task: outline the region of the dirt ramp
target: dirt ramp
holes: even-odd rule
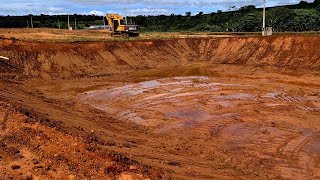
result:
[[[320,36],[276,36],[263,38],[261,37],[195,38],[160,40],[120,42],[102,42],[68,43],[40,42],[27,42],[15,40],[4,39],[0,40],[0,55],[10,57],[10,60],[5,63],[16,68],[18,73],[31,76],[64,78],[88,76],[105,76],[117,73],[121,73],[139,69],[148,69],[173,65],[180,65],[197,62],[250,65],[267,65],[290,68],[302,68],[319,70],[320,66],[320,54],[318,50],[320,47]]]

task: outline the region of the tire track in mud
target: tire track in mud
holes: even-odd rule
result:
[[[126,92],[131,92],[134,94],[129,95],[125,93],[113,99],[108,99],[108,105],[117,107],[121,109],[126,109],[128,113],[123,113],[116,117],[130,120],[129,114],[131,118],[139,117],[141,122],[149,118],[164,119],[163,124],[151,128],[161,137],[187,138],[190,143],[195,139],[205,139],[207,146],[195,143],[189,146],[201,146],[218,148],[226,153],[237,154],[239,153],[250,154],[254,157],[277,157],[277,165],[284,167],[286,166],[296,170],[296,166],[305,170],[299,172],[301,173],[311,173],[314,166],[313,157],[303,155],[304,149],[313,137],[307,138],[301,138],[298,131],[287,127],[278,128],[272,124],[261,124],[247,121],[255,118],[263,120],[266,112],[280,110],[284,112],[292,112],[296,109],[302,110],[308,112],[317,112],[317,108],[316,103],[320,100],[316,97],[304,96],[296,96],[285,93],[267,93],[266,90],[260,90],[259,87],[245,84],[227,84],[211,82],[206,79],[202,82],[196,79],[188,81],[187,77],[172,82],[167,79],[158,79],[137,84],[125,85]],[[168,148],[170,152],[178,156],[173,156],[165,153],[164,151],[158,155],[154,155],[155,159],[162,161],[168,160],[174,164],[188,164],[192,159],[180,159],[178,150]],[[277,153],[284,154],[290,154],[295,158],[302,159],[295,165],[286,159],[287,156],[282,157]],[[170,146],[175,146],[183,152],[188,153],[181,147],[180,143],[175,143]],[[141,84],[152,82],[149,88],[140,88]],[[195,167],[202,167],[203,165],[196,163]],[[165,87],[158,82],[165,81]],[[304,158],[309,159],[309,162],[303,161]],[[114,89],[123,89],[121,86]],[[294,173],[289,176],[294,178]],[[153,88],[152,84],[156,84]]]
[[[316,167],[315,160],[317,157],[313,155],[306,152],[309,143],[313,141],[318,135],[315,133],[309,130],[306,129],[296,130],[297,135],[293,138],[288,140],[281,149],[281,153],[288,156],[289,155],[295,157],[296,164],[294,165],[289,166],[282,163],[279,164],[278,167],[286,176],[283,177],[287,177],[290,178],[292,177],[306,179],[311,176],[314,176],[319,170],[318,168],[314,168]]]
[[[183,164],[195,164],[190,167],[200,170],[193,175],[209,178],[215,177],[218,178],[225,177],[224,173],[219,174],[213,173],[208,161],[207,163],[204,158],[198,163],[193,163],[198,161],[198,157],[187,158],[183,155],[179,154],[169,154],[167,148],[158,149],[159,145],[164,144],[169,147],[171,145],[166,143],[166,142],[149,133],[145,134],[145,130],[141,131],[137,126],[130,126],[130,122],[129,124],[119,121],[109,125],[102,125],[105,123],[105,119],[92,119],[89,115],[93,116],[100,112],[96,112],[85,115],[80,115],[78,112],[71,108],[64,107],[63,103],[57,101],[56,103],[62,103],[54,105],[47,101],[43,101],[40,97],[31,96],[11,87],[10,91],[7,91],[5,87],[0,93],[0,99],[12,102],[16,106],[28,110],[32,110],[30,115],[33,117],[46,117],[53,121],[57,121],[61,120],[64,123],[60,129],[69,133],[82,134],[83,130],[79,131],[75,128],[79,126],[84,129],[86,127],[88,133],[91,129],[95,129],[95,135],[104,139],[100,140],[108,140],[113,139],[116,140],[116,145],[108,146],[104,145],[100,147],[111,152],[114,151],[132,157],[140,162],[149,164],[149,163],[161,168],[162,167],[168,170],[172,174],[176,174],[176,177],[186,178],[185,174],[187,174],[189,170],[184,169],[184,166],[180,167],[173,165],[168,167],[168,163],[173,162],[180,162]],[[130,139],[139,143],[128,144]],[[14,94],[14,98],[12,98],[10,94]],[[98,131],[106,132],[107,134],[102,133]],[[110,134],[110,139],[107,135]],[[91,127],[88,128],[89,123]],[[32,105],[38,105],[36,106],[30,106]]]
[[[320,107],[316,106],[313,102],[319,102],[320,100],[320,98],[318,97],[310,97],[292,96],[285,93],[267,93],[263,98],[271,99],[271,103],[266,105],[270,107],[275,106],[292,106],[299,109],[303,110],[310,111],[320,112]]]

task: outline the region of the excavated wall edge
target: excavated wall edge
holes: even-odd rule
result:
[[[302,68],[316,70],[320,70],[320,36],[276,36],[272,37],[239,37],[217,38],[190,38],[182,39],[152,40],[121,42],[92,42],[70,43],[36,42],[26,42],[17,40],[3,39],[0,40],[0,56],[10,57],[10,60],[0,60],[2,67],[1,71],[7,66],[15,71],[28,76],[51,77],[67,77],[91,75],[120,73],[124,71],[141,69],[145,69],[198,62],[204,62],[214,64],[232,64],[262,66],[273,66],[297,69]]]

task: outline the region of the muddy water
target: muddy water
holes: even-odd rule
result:
[[[306,147],[306,151],[309,153],[318,154],[320,154],[320,140],[316,140],[318,141],[312,142]]]
[[[288,94],[280,92],[260,92],[258,85],[244,84],[237,84],[217,82],[213,79],[203,76],[192,76],[188,77],[179,77],[159,79],[152,80],[139,83],[129,84],[118,87],[101,89],[87,92],[79,95],[79,100],[101,110],[106,111],[118,118],[135,122],[142,125],[169,129],[171,128],[166,126],[179,127],[185,127],[180,124],[186,123],[194,126],[198,123],[224,118],[223,114],[231,114],[234,116],[226,117],[231,119],[237,116],[241,116],[240,108],[250,105],[257,105],[272,109],[280,107],[283,108],[294,108],[307,111],[315,111],[319,110],[319,106],[315,103],[320,100],[314,98],[310,100],[310,97],[306,97],[292,96]]]
[[[202,76],[192,76],[190,77],[178,77],[152,80],[139,83],[126,85],[109,89],[101,89],[87,92],[79,95],[79,100],[101,110],[106,111],[121,119],[133,121],[139,124],[154,126],[158,126],[160,122],[150,122],[150,119],[159,118],[171,121],[173,127],[178,126],[174,122],[181,124],[181,121],[188,121],[188,124],[196,124],[189,121],[200,122],[213,120],[224,117],[218,114],[210,112],[212,108],[210,105],[219,105],[225,108],[235,106],[236,104],[230,101],[253,100],[257,97],[252,94],[244,93],[240,93],[224,95],[219,94],[220,90],[226,87],[256,87],[251,85],[231,84],[226,84],[215,82],[208,77]],[[207,105],[203,105],[199,104],[199,101],[207,102]],[[223,114],[237,114],[233,112],[227,112]]]

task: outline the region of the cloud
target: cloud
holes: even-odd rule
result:
[[[135,16],[138,15],[165,15],[171,14],[169,10],[165,9],[151,8],[143,8],[141,9],[131,9],[127,11],[129,15]]]
[[[70,0],[76,3],[78,3],[90,5],[107,5],[111,4],[127,6],[139,5],[143,5],[150,6],[150,5],[155,6],[167,5],[168,6],[178,6],[176,5],[187,7],[198,7],[211,6],[209,7],[216,6],[239,6],[251,4],[256,5],[261,5],[263,4],[263,0],[209,0],[156,0],[105,0]],[[288,4],[297,3],[301,1],[299,0],[266,0],[267,4],[273,5],[278,4]],[[311,2],[315,1],[313,0],[307,0],[305,1]]]
[[[90,13],[86,13],[86,14],[99,16],[103,16],[107,13],[105,13],[101,11],[92,10],[94,11],[90,11]]]
[[[86,14],[104,15],[104,12],[118,12],[121,14],[125,14],[125,7],[127,10],[127,15],[148,15],[171,14],[171,13],[178,14],[183,14],[187,11],[191,11],[193,14],[202,11],[206,13],[214,12],[218,10],[226,10],[232,6],[240,7],[246,5],[254,5],[261,7],[264,0],[56,0],[52,1],[36,0],[27,1],[23,0],[0,0],[1,5],[0,8],[0,15],[14,15],[37,14],[71,14],[85,12],[81,14]],[[301,0],[267,0],[267,6],[273,6],[278,5],[298,3]],[[306,0],[309,2],[313,2],[313,0]]]
[[[0,9],[0,15],[6,15],[25,14],[23,15],[30,14],[46,14],[50,15],[55,14],[65,14],[70,10],[64,7],[58,7],[53,5],[49,3],[40,3],[20,2],[12,1],[14,2],[5,3],[1,4]]]

